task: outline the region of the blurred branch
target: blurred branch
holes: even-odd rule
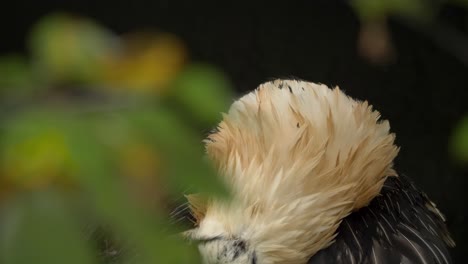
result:
[[[429,39],[438,47],[445,52],[453,56],[453,58],[461,62],[464,66],[468,68],[468,36],[454,28],[447,25],[443,23],[435,21],[429,24],[423,24],[407,19],[401,18],[397,20],[402,24],[411,29],[425,36]]]

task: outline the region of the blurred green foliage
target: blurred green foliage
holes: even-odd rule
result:
[[[211,65],[188,62],[184,44],[173,35],[147,32],[118,36],[90,20],[65,14],[52,14],[39,21],[33,28],[30,38],[30,58],[20,55],[4,55],[0,60],[0,263],[134,263],[198,263],[198,257],[194,248],[182,240],[179,227],[171,223],[167,207],[173,197],[182,196],[184,191],[225,196],[227,192],[211,165],[203,159],[204,151],[197,128],[213,126],[230,104],[231,90],[230,83],[222,72]],[[119,255],[118,260],[101,256],[106,255],[94,237],[95,229],[107,232],[105,243],[116,244],[114,255]]]
[[[353,0],[352,3],[353,6],[361,18],[365,20],[372,19],[382,19],[389,15],[395,15],[395,14],[414,17],[421,18],[430,14],[432,6],[428,4],[426,0]]]
[[[468,115],[465,115],[465,116],[459,123],[455,129],[454,132],[451,142],[451,148],[452,152],[457,159],[462,162],[467,163],[468,163]]]
[[[113,44],[118,41],[111,33],[92,21],[87,19],[73,17],[63,14],[55,14],[46,17],[37,23],[33,28],[29,39],[29,43],[33,65],[40,74],[44,81],[64,81],[69,80],[83,82],[96,80],[99,75],[99,62],[107,53],[112,52]]]
[[[459,5],[468,5],[468,0],[441,0],[437,1],[427,0],[352,0],[351,5],[359,16],[364,21],[375,21],[384,19],[389,16],[403,16],[420,22],[425,21],[429,21],[434,18],[434,16],[442,5],[449,3]]]
[[[192,113],[194,118],[208,124],[214,120],[216,120],[219,114],[218,111],[231,103],[232,96],[224,90],[219,89],[216,87],[225,87],[230,88],[230,85],[218,70],[206,64],[196,64],[186,68],[186,69],[181,72],[174,84],[173,91],[176,91],[173,98],[186,108],[186,110]],[[199,93],[200,89],[204,89],[204,93]]]

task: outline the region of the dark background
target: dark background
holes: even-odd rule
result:
[[[392,19],[389,24],[397,59],[385,65],[375,65],[361,57],[357,50],[357,38],[361,22],[345,1],[313,1],[289,2],[282,6],[271,3],[248,3],[231,5],[218,1],[200,3],[196,1],[102,1],[98,3],[89,0],[59,1],[46,0],[39,3],[16,1],[7,6],[3,2],[0,13],[0,53],[26,52],[25,37],[31,25],[44,15],[52,11],[65,11],[92,18],[119,34],[144,28],[174,33],[183,39],[189,48],[192,60],[211,62],[226,72],[240,93],[251,90],[263,81],[276,77],[294,77],[330,85],[338,85],[353,97],[367,100],[381,112],[384,118],[389,119],[401,150],[395,165],[400,174],[407,174],[426,192],[446,215],[448,225],[458,245],[452,252],[455,263],[463,263],[468,237],[466,225],[467,209],[465,188],[467,180],[466,166],[455,162],[449,151],[450,137],[457,123],[467,111],[468,65],[465,57],[468,52],[467,37],[468,20],[465,9],[455,6],[445,5],[440,11],[434,26],[419,30],[398,19]],[[460,38],[452,38],[445,33],[455,31]]]

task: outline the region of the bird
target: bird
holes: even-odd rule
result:
[[[390,131],[390,125],[368,102],[354,99],[345,94],[339,87],[330,88],[326,85],[295,79],[276,79],[262,84],[233,103],[218,125],[206,138],[204,142],[207,156],[217,170],[220,178],[231,191],[230,200],[198,194],[187,195],[189,209],[194,221],[193,227],[183,232],[184,237],[189,241],[197,244],[202,262],[209,264],[270,264],[371,263],[376,264],[405,263],[452,263],[448,248],[456,246],[446,226],[444,216],[426,194],[417,188],[408,176],[398,174],[394,168],[394,160],[400,149],[395,143],[395,134]]]

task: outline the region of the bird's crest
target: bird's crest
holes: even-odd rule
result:
[[[380,191],[387,176],[396,176],[391,164],[399,149],[393,144],[395,136],[389,133],[389,122],[379,120],[380,114],[365,102],[359,102],[348,97],[338,88],[331,89],[324,85],[294,80],[276,80],[261,85],[254,91],[244,96],[234,103],[219,125],[217,131],[209,136],[205,142],[208,155],[215,164],[226,183],[233,190],[233,199],[229,202],[214,200],[202,205],[198,199],[191,199],[192,207],[199,226],[189,234],[195,237],[222,237],[226,239],[238,239],[244,241],[260,263],[306,263],[309,257],[332,243],[337,229],[342,219],[353,211],[367,205]],[[205,254],[218,254],[215,252],[205,252]]]

